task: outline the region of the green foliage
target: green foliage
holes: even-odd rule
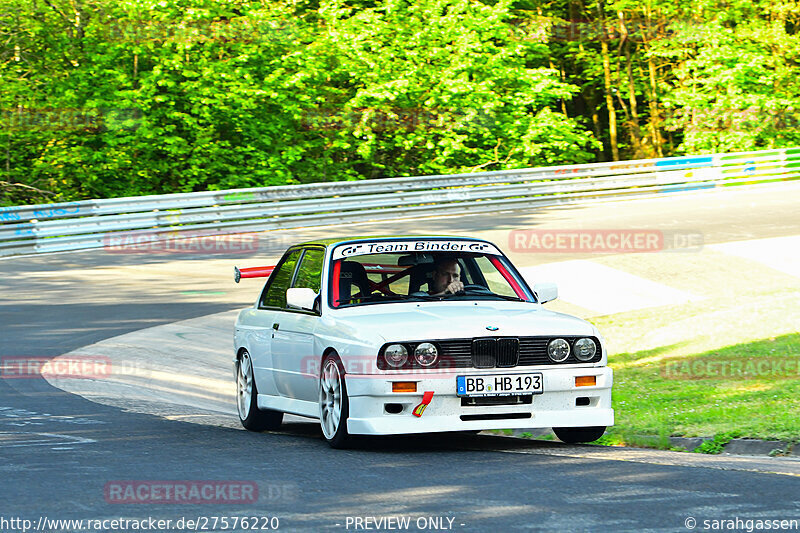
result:
[[[797,78],[800,55],[800,36],[787,33],[785,23],[757,21],[743,21],[734,28],[727,28],[720,20],[681,29],[675,38],[659,44],[656,53],[680,61],[674,71],[675,79],[663,101],[674,111],[667,128],[683,133],[679,151],[690,153],[709,153],[793,146],[800,142],[800,83]],[[680,44],[680,52],[676,57],[676,43]]]
[[[329,1],[313,7],[294,8],[295,4],[239,3],[204,0],[62,2],[28,4],[3,0],[4,25],[9,33],[0,71],[5,88],[0,103],[5,123],[0,141],[6,148],[4,181],[53,192],[47,196],[22,188],[6,189],[4,202],[76,199],[464,171],[476,168],[491,169],[592,160],[594,141],[578,122],[551,109],[559,99],[569,99],[578,88],[559,81],[553,69],[525,65],[526,47],[512,41],[506,3],[490,6],[455,0],[395,1],[358,9]],[[77,120],[62,118],[65,113],[81,115]]]
[[[795,145],[800,141],[800,84],[798,77],[800,10],[795,4],[741,2],[722,5],[706,0],[692,6],[669,0],[644,5],[626,0],[607,3],[480,2],[472,0],[270,2],[249,0],[51,0],[46,2],[0,1],[0,203],[7,204],[513,168],[541,165],[583,163],[610,158],[606,83],[617,111],[620,154],[624,158]],[[602,59],[611,59],[607,75]]]
[[[614,379],[613,406],[615,410],[615,426],[608,431],[621,436],[628,443],[631,435],[646,435],[700,437],[712,435],[770,440],[796,440],[800,427],[798,416],[800,382],[796,379],[800,357],[797,350],[800,334],[790,334],[679,357],[666,357],[656,349],[613,357]],[[704,443],[703,450],[709,450],[726,442]]]
[[[548,68],[529,68],[525,62],[527,47],[514,41],[508,25],[507,1],[488,6],[463,1],[429,0],[414,3],[403,0],[385,1],[380,7],[361,10],[328,5],[323,13],[329,31],[327,47],[343,67],[342,72],[354,89],[340,105],[344,113],[341,129],[333,137],[332,145],[355,150],[362,160],[356,165],[361,176],[434,174],[492,168],[497,169],[592,160],[593,140],[576,122],[551,109],[561,99],[569,99],[578,88],[559,82],[556,72]],[[332,108],[326,110],[339,116],[339,106]]]
[[[705,441],[693,451],[697,453],[712,454],[720,454],[724,449],[725,445],[738,435],[735,433],[728,432],[715,435],[713,439]]]

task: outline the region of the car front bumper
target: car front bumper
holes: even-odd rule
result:
[[[355,434],[387,435],[398,434],[495,429],[606,426],[614,425],[614,413],[611,406],[612,370],[607,367],[573,367],[567,368],[518,367],[511,369],[469,370],[425,376],[418,374],[346,375],[346,382],[349,404],[348,433]],[[456,376],[463,375],[515,374],[541,371],[545,392],[532,396],[532,402],[509,405],[466,405],[456,393]],[[417,393],[392,393],[392,382],[417,382]],[[411,414],[415,407],[422,402],[425,391],[433,391],[433,398],[420,417]],[[596,376],[595,386],[576,386],[575,377]],[[386,409],[396,410],[401,409],[398,413],[391,413]]]

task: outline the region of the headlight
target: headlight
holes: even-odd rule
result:
[[[548,356],[555,362],[562,362],[566,360],[570,353],[570,348],[569,344],[566,340],[559,338],[550,341],[547,348]]]
[[[438,350],[434,344],[426,342],[418,345],[414,351],[414,357],[419,364],[424,367],[428,367],[434,364],[438,358]]]
[[[384,351],[384,358],[389,366],[396,368],[398,368],[406,364],[408,360],[408,351],[403,345],[397,344],[393,344],[386,347]]]
[[[576,358],[581,361],[590,361],[595,355],[597,350],[595,342],[589,338],[579,338],[574,344]]]

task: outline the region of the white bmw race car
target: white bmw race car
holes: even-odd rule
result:
[[[615,419],[611,404],[612,373],[603,340],[595,326],[578,318],[545,310],[541,305],[558,297],[555,284],[543,283],[530,287],[501,251],[488,241],[455,237],[368,237],[310,242],[290,247],[276,266],[235,270],[236,277],[269,277],[254,306],[241,311],[235,324],[235,372],[239,418],[246,429],[257,431],[279,428],[285,412],[319,419],[323,435],[333,447],[346,447],[352,435],[385,435],[515,428],[552,428],[559,439],[566,442],[595,441]]]

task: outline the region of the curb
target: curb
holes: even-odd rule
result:
[[[685,451],[692,452],[697,448],[707,441],[711,439],[700,437],[689,438],[683,437],[668,437],[669,441],[672,447],[681,449]]]
[[[733,439],[724,445],[721,455],[766,456],[800,457],[800,443],[794,443],[786,441],[750,439]],[[666,437],[671,447],[687,452],[692,452],[705,442],[712,442],[714,437]],[[513,429],[509,435],[506,431],[499,434],[501,436],[530,439],[550,435],[556,441],[558,441],[551,429]],[[645,445],[651,444],[655,447],[662,443],[664,438],[652,435],[637,435],[636,439]]]
[[[723,451],[724,454],[738,455],[750,455],[787,456],[800,457],[800,446],[784,441],[764,441],[756,439],[733,439],[724,446]]]

